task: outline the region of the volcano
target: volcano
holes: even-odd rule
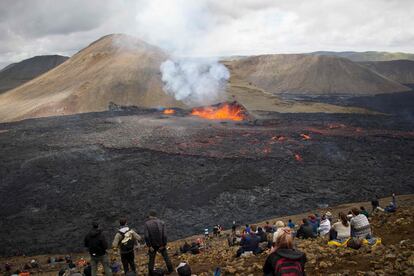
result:
[[[183,105],[163,92],[159,65],[167,58],[167,54],[160,49],[130,36],[116,34],[106,36],[94,42],[76,54],[64,63],[39,77],[0,96],[0,121],[14,121],[28,118],[71,114],[107,110],[110,102],[122,105],[134,105],[146,107],[164,106],[165,107]]]

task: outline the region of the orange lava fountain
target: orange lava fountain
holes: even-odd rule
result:
[[[163,114],[169,115],[174,114],[175,114],[175,110],[173,109],[165,109],[163,112]]]
[[[244,117],[241,105],[235,104],[224,103],[218,106],[213,106],[194,108],[190,114],[193,115],[212,120],[227,120],[240,121],[244,120]]]

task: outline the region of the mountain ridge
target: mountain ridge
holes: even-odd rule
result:
[[[385,78],[369,69],[347,59],[330,56],[324,56],[300,54],[283,54],[279,55],[270,55],[254,56],[238,60],[232,62],[233,71],[238,75],[259,87],[275,94],[279,94],[288,93],[292,94],[333,95],[371,95],[406,91],[410,91],[411,89],[391,80]]]
[[[31,58],[23,60],[19,62],[10,64],[3,68],[0,72],[0,94],[17,87],[47,72],[66,61],[69,57],[58,55],[43,55],[39,56],[35,56]]]

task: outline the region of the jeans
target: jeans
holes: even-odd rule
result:
[[[154,270],[155,258],[158,251],[162,256],[163,257],[167,267],[169,273],[173,272],[174,270],[171,261],[170,261],[166,247],[158,248],[160,247],[152,247],[148,252],[149,260],[148,265],[149,275],[152,275],[152,271]]]
[[[131,270],[132,271],[136,272],[135,262],[135,258],[134,251],[132,251],[127,253],[121,254],[121,261],[124,269],[124,273],[125,273]]]
[[[103,266],[105,275],[108,276],[112,276],[112,273],[110,268],[109,259],[107,254],[106,254],[102,256],[91,256],[91,262],[90,260],[92,271],[92,276],[96,276],[97,274],[97,268],[99,263],[101,263]]]

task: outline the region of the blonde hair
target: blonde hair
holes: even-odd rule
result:
[[[274,246],[276,249],[276,250],[281,248],[286,249],[292,249],[293,247],[293,243],[292,230],[288,227],[283,227],[285,228],[280,228],[280,233],[277,235]]]
[[[283,221],[277,221],[275,225],[277,226],[275,227],[282,228],[280,227],[285,227],[285,225]]]

